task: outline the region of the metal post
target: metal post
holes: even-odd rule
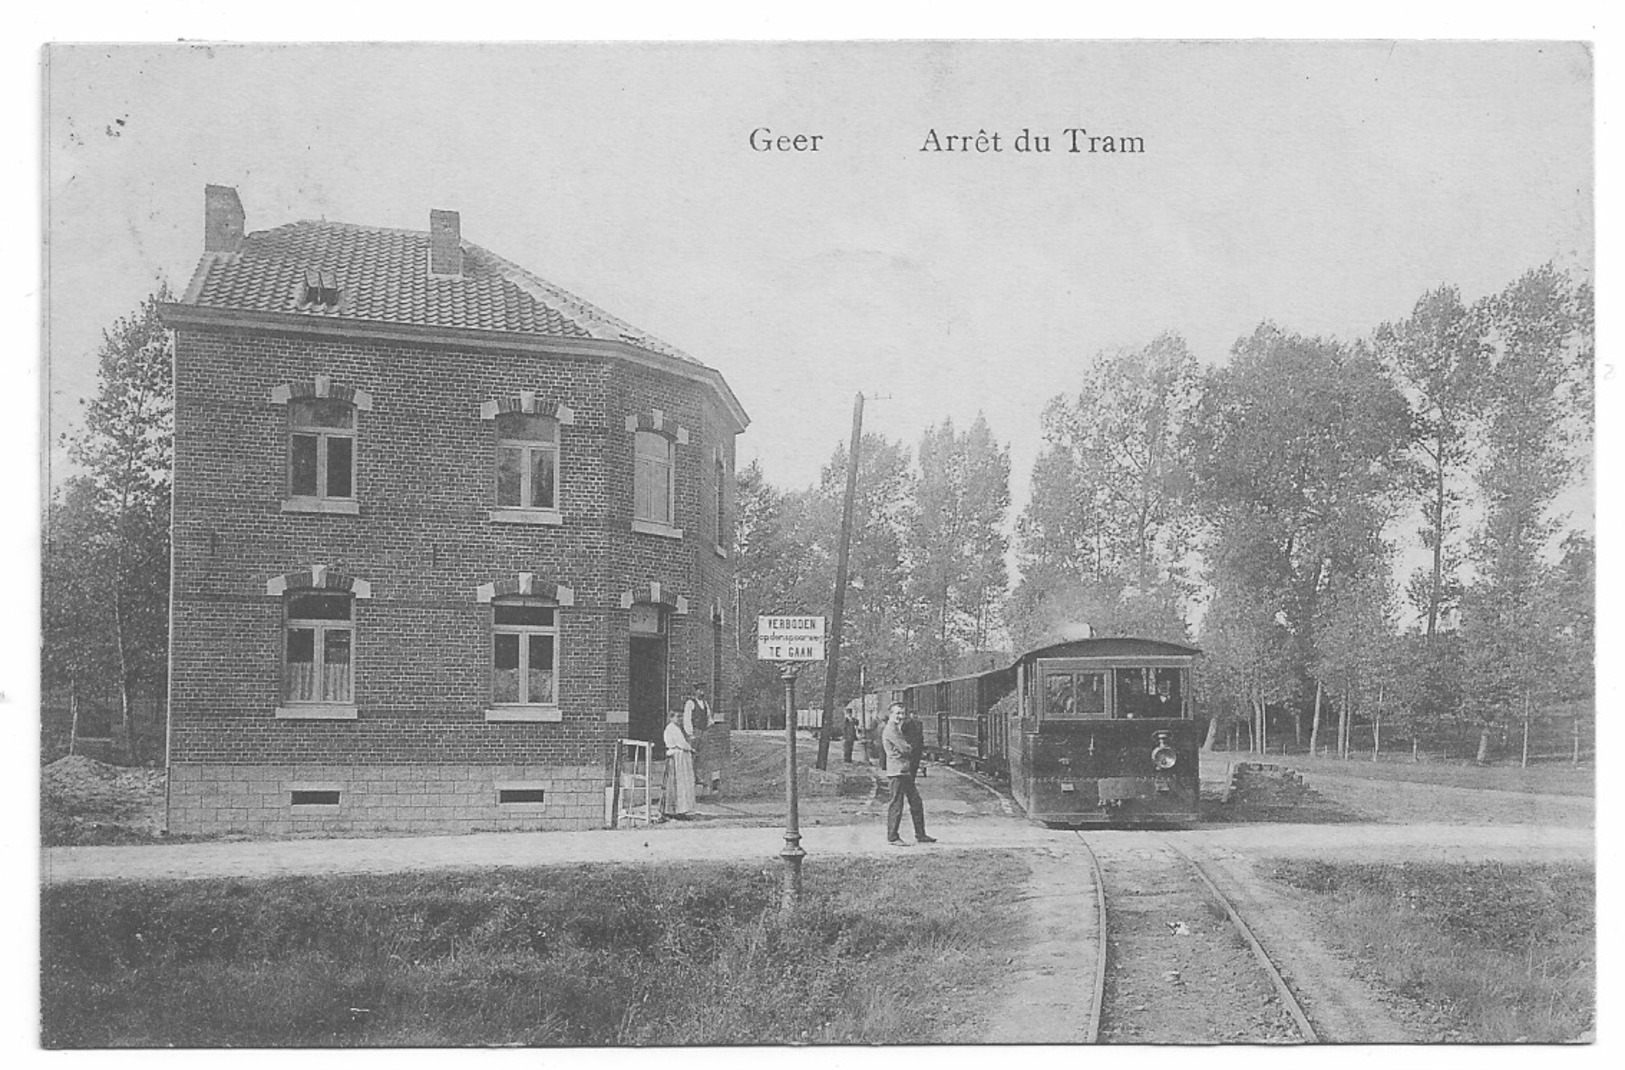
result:
[[[801,865],[805,852],[800,845],[796,748],[796,723],[794,690],[795,668],[792,664],[781,665],[781,676],[784,687],[786,722],[786,776],[787,822],[785,832],[785,846],[780,853],[784,868],[781,910],[786,913],[793,912],[799,905],[802,885],[801,876]]]
[[[80,740],[80,678],[73,676],[68,682],[68,713],[72,719],[68,725],[68,755],[73,755],[73,749]],[[1579,728],[1575,728],[1575,755],[1579,756]],[[1574,764],[1580,764],[1577,757]],[[1579,725],[1578,719],[1574,725]]]

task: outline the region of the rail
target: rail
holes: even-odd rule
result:
[[[1306,1042],[1315,1043],[1319,1040],[1298,999],[1263,946],[1232,904],[1204,869],[1198,860],[1170,839],[1164,838],[1164,842],[1177,854],[1187,862],[1227,915],[1235,928],[1250,948],[1255,958],[1266,973]]]
[[[1219,906],[1267,976],[1304,1042],[1318,1044],[1319,1038],[1302,1005],[1263,945],[1229,899],[1210,876],[1197,859],[1168,837],[1158,836],[1159,841],[1193,870],[1208,893]],[[1096,890],[1096,919],[1100,950],[1089,1007],[1087,1043],[1098,1043],[1104,998],[1109,946],[1104,874],[1098,857],[1081,832],[1075,832],[1088,858]]]

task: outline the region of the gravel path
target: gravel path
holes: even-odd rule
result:
[[[456,836],[198,843],[167,845],[45,848],[41,856],[41,882],[48,885],[93,880],[136,880],[353,874],[487,867],[525,867],[595,863],[637,864],[679,861],[734,861],[758,859],[774,866],[784,843],[782,830],[769,828],[705,827],[689,823],[646,828],[573,832],[491,833]],[[1004,849],[1064,843],[1068,834],[1013,821],[959,827],[936,844],[908,850]],[[808,866],[816,865],[818,854],[901,855],[899,849],[886,845],[882,827],[871,825],[803,828],[802,839]]]
[[[1020,896],[1028,917],[1026,944],[1013,955],[1015,972],[1001,982],[1001,1001],[979,1043],[1075,1044],[1088,1040],[1088,1012],[1101,949],[1092,872],[1085,854],[1071,836],[1072,843],[1039,847],[1032,852],[1030,877]]]

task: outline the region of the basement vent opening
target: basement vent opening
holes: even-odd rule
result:
[[[499,804],[540,803],[544,802],[544,789],[538,788],[504,788],[499,790]]]
[[[291,795],[291,803],[295,806],[337,806],[340,801],[340,790],[292,790]]]

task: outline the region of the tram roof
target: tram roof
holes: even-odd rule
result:
[[[1069,640],[1031,649],[1019,655],[1007,666],[954,676],[875,687],[871,693],[892,691],[979,678],[1010,672],[1020,663],[1042,657],[1086,657],[1199,656],[1203,653],[1198,647],[1161,640],[1130,637],[1100,637]]]
[[[1203,652],[1197,647],[1160,640],[1129,637],[1101,637],[1065,641],[1029,650],[1017,657],[1017,663],[1043,657],[1127,657],[1150,656],[1198,656]]]

